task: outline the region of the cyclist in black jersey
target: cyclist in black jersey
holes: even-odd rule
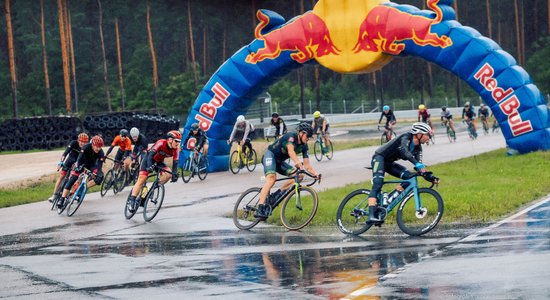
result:
[[[313,130],[310,124],[305,122],[298,125],[297,132],[291,132],[284,135],[268,147],[262,159],[262,163],[264,167],[265,183],[261,191],[258,208],[255,213],[255,217],[260,218],[267,218],[268,216],[264,205],[272,187],[276,181],[276,173],[287,176],[293,174],[299,169],[305,169],[314,176],[318,176],[318,173],[314,170],[309,161],[308,151],[308,147],[307,143],[313,134]],[[289,179],[277,192],[273,193],[273,197],[277,197],[292,185],[294,181]],[[295,163],[295,168],[285,161],[289,158]],[[303,164],[297,156],[297,153],[301,153],[303,158]]]
[[[146,137],[142,134],[140,133],[138,128],[134,127],[130,129],[130,134],[131,140],[134,146],[132,151],[130,155],[131,160],[128,165],[128,167],[130,163],[135,160],[137,156],[141,153],[141,159],[143,158],[144,154],[146,154],[148,147],[148,141]],[[126,160],[125,163],[126,165]]]
[[[187,136],[182,144],[186,149],[192,149],[195,153],[195,158],[197,153],[202,151],[202,152],[205,157],[208,153],[208,139],[205,131],[200,128],[198,123],[193,123],[190,128],[190,130]],[[194,139],[194,143],[188,143],[192,138]]]
[[[480,117],[482,124],[483,122],[488,130],[489,127],[488,120],[490,113],[490,111],[488,107],[483,102],[478,110],[479,119]]]
[[[388,131],[391,130],[396,123],[396,118],[394,114],[392,109],[388,105],[384,105],[386,106],[383,106],[383,110],[379,119],[378,125],[379,124],[380,124],[383,118],[386,117],[386,125],[385,123],[386,134],[388,135]],[[391,136],[388,136],[387,140],[391,140]]]
[[[477,131],[475,119],[476,115],[474,111],[474,110],[470,104],[470,102],[466,102],[463,109],[462,114],[462,120],[467,122],[471,122],[472,125],[474,129],[474,131]]]
[[[279,138],[282,135],[287,133],[287,128],[285,123],[283,119],[279,116],[277,112],[273,112],[272,115],[272,117],[270,121],[271,125],[273,125],[274,126],[276,130],[275,134],[275,138]]]
[[[386,144],[377,149],[372,159],[373,185],[368,198],[369,206],[369,217],[368,222],[381,222],[380,217],[376,215],[377,197],[381,190],[384,180],[385,172],[398,178],[405,179],[409,178],[410,172],[403,166],[395,162],[399,159],[406,160],[414,164],[417,171],[422,172],[427,172],[426,167],[422,162],[422,144],[426,143],[430,140],[432,132],[428,124],[421,122],[417,122],[412,125],[412,129],[408,132],[400,135]],[[407,183],[402,183],[393,192],[388,195],[388,199],[393,199],[407,187]]]

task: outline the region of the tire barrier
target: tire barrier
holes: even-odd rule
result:
[[[122,128],[129,129],[135,126],[152,142],[163,137],[169,130],[179,130],[180,120],[164,115],[141,113],[128,113],[124,112],[96,115],[88,115],[82,118],[69,116],[39,117],[6,120],[0,123],[0,151],[24,151],[34,149],[48,149],[61,148],[67,146],[71,140],[75,139],[80,132],[87,132],[90,136],[99,134],[105,139],[105,144],[109,145]]]

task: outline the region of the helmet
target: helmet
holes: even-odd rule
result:
[[[441,107],[442,111],[446,111],[447,107],[445,106],[443,106]]]
[[[89,142],[89,136],[85,133],[83,132],[78,135],[78,142],[87,143]]]
[[[134,127],[133,128],[132,127],[130,131],[130,135],[132,138],[136,138],[138,137],[140,133],[138,129],[139,128]]]
[[[92,136],[91,142],[92,146],[98,147],[102,147],[104,144],[103,138],[98,135],[97,135],[93,137]]]
[[[485,105],[486,104],[482,103],[481,102],[480,107],[484,107]]]
[[[307,122],[303,122],[299,124],[297,128],[298,132],[303,131],[305,131],[308,137],[312,137],[313,133],[313,129],[309,123]]]
[[[313,113],[313,117],[315,118],[319,118],[321,115],[320,111],[316,111]]]
[[[470,106],[470,102],[466,102],[464,105],[464,107],[469,107]]]
[[[240,115],[238,116],[236,121],[240,123],[241,122],[245,121],[245,119],[244,115]]]
[[[421,122],[417,122],[412,125],[411,133],[416,134],[420,133],[421,134],[431,134],[431,128],[428,124]]]
[[[390,109],[391,108],[387,105],[384,105],[383,107],[383,111],[389,111]]]
[[[120,132],[120,136],[123,137],[127,137],[129,133],[128,134],[128,130],[124,129],[121,129]]]
[[[199,125],[198,123],[194,123],[190,126],[190,130],[195,131],[195,130],[199,130]]]
[[[167,133],[167,137],[169,138],[173,138],[179,140],[183,139],[182,138],[182,137],[181,133],[177,130],[172,130]]]
[[[420,104],[418,107],[419,110],[421,110],[425,109],[425,105],[424,104]]]
[[[276,112],[273,112],[271,116],[273,117],[277,117],[280,115]]]

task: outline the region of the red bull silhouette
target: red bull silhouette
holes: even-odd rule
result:
[[[338,55],[341,51],[334,44],[330,36],[328,28],[323,20],[312,12],[308,12],[301,16],[296,18],[291,22],[279,28],[262,35],[261,31],[269,24],[270,18],[260,10],[256,14],[260,22],[255,30],[256,39],[264,41],[264,47],[259,49],[256,53],[250,53],[246,58],[246,62],[255,64],[266,59],[273,59],[279,56],[282,50],[298,51],[291,54],[291,58],[299,63],[303,63],[314,58],[331,54]]]
[[[405,48],[404,40],[412,40],[416,45],[425,46],[429,45],[437,47],[445,48],[452,45],[452,40],[446,36],[439,36],[431,32],[432,26],[441,22],[443,18],[443,12],[438,6],[439,0],[427,0],[428,7],[436,13],[436,17],[433,19],[417,15],[413,15],[399,10],[393,7],[384,5],[378,6],[370,11],[360,27],[358,42],[353,48],[354,54],[363,51],[381,52],[394,55],[399,55]],[[408,18],[408,22],[402,21]],[[389,24],[393,25],[388,29]]]

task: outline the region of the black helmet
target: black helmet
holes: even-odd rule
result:
[[[447,107],[446,106],[442,106],[441,110],[442,109],[444,111],[446,111]]]
[[[271,116],[273,117],[277,117],[280,115],[276,112],[273,112]]]
[[[303,122],[299,124],[297,128],[298,130],[298,132],[303,131],[305,131],[308,137],[312,137],[313,133],[313,130],[310,124],[306,122]]]
[[[129,133],[128,130],[124,129],[121,129],[120,132],[120,136],[123,137],[127,137]]]
[[[193,123],[190,128],[190,130],[195,131],[195,130],[199,130],[199,124],[197,123]]]

